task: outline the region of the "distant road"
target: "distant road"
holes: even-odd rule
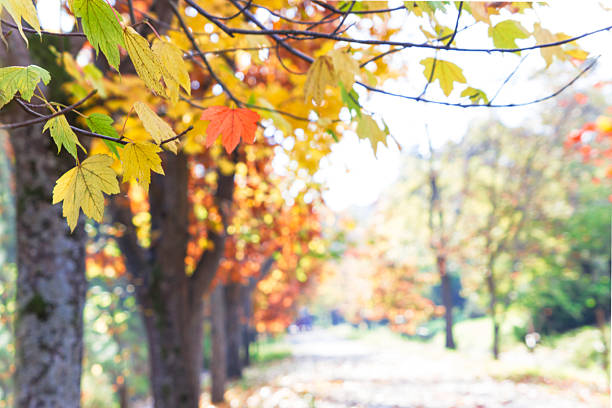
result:
[[[272,408],[277,407],[300,408],[506,408],[609,408],[609,397],[596,392],[584,384],[570,383],[559,385],[524,383],[495,380],[486,374],[485,364],[460,353],[446,352],[435,345],[395,342],[388,344],[379,344],[361,339],[347,339],[330,330],[316,329],[312,331],[290,335],[288,339],[294,354],[293,358],[271,365],[264,371],[257,369],[249,371],[249,383],[256,382],[247,392],[230,391],[228,395],[235,400],[230,406]]]

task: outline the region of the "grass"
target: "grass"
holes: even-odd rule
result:
[[[487,352],[491,349],[493,341],[493,326],[490,317],[482,317],[480,318],[470,319],[461,321],[453,326],[453,335],[459,351],[468,352]],[[502,349],[516,346],[520,344],[513,334],[513,326],[522,324],[523,320],[521,316],[517,314],[509,314],[502,324],[500,330],[500,341]],[[442,346],[445,344],[445,333],[442,331],[436,334],[432,340],[434,343]]]
[[[263,364],[284,359],[292,356],[292,352],[290,346],[285,342],[282,336],[278,336],[267,339],[260,340],[251,344],[250,347],[251,361],[255,364]]]
[[[485,365],[487,374],[499,380],[508,380],[516,382],[532,382],[546,384],[556,384],[560,386],[573,381],[590,384],[604,391],[607,384],[607,375],[601,366],[601,332],[595,327],[585,327],[562,334],[544,337],[533,353],[513,334],[513,327],[522,321],[519,315],[509,315],[501,328],[501,358],[499,362],[491,359],[492,329],[491,320],[487,317],[465,320],[454,325],[454,336],[460,353],[466,354]],[[426,347],[432,347],[442,352],[444,348],[444,332],[437,333],[429,342],[408,338],[392,331],[386,327],[378,327],[372,330],[358,329],[345,324],[331,329],[335,334],[349,339],[365,341],[373,344],[398,345],[420,344]]]

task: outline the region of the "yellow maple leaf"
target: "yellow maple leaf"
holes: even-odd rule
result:
[[[123,167],[123,182],[135,178],[145,191],[148,191],[150,182],[150,172],[153,171],[159,174],[165,174],[161,165],[161,157],[157,154],[163,150],[160,147],[150,142],[136,142],[127,144],[121,151],[121,159]]]
[[[341,81],[347,91],[349,93],[355,81],[355,77],[359,72],[359,63],[348,53],[343,50],[336,49],[329,52],[327,55],[331,58],[334,70],[334,74],[337,80]]]
[[[305,90],[305,99],[307,103],[313,99],[319,105],[323,100],[326,85],[335,85],[336,78],[334,74],[334,69],[332,60],[328,55],[317,57],[311,65],[307,73],[307,78],[304,86]]]
[[[102,221],[104,210],[104,198],[103,193],[110,194],[116,194],[120,191],[115,171],[111,167],[114,161],[110,156],[98,154],[89,157],[81,163],[65,173],[58,179],[53,191],[53,205],[63,201],[63,215],[66,219],[72,232],[77,224],[80,208],[85,215],[99,222]]]
[[[538,44],[546,44],[553,43],[559,41],[559,37],[548,30],[541,27],[540,23],[535,23],[533,33]],[[550,66],[553,61],[553,57],[557,57],[561,61],[566,60],[567,57],[560,46],[555,46],[553,47],[546,47],[540,48],[540,52],[543,58],[546,62],[546,67]]]
[[[23,0],[0,0],[0,15],[1,15],[2,5],[13,19],[24,41],[28,44],[28,41],[23,31],[22,24],[22,19],[25,21],[38,32],[39,36],[41,35],[41,31],[37,14],[33,1]]]
[[[183,59],[183,52],[175,45],[167,41],[161,40],[155,40],[152,46],[152,50],[160,63],[163,79],[168,89],[170,98],[174,103],[178,102],[179,94],[179,86],[183,88],[188,95],[191,95],[190,79],[186,65]]]
[[[134,105],[134,109],[142,122],[145,129],[152,137],[156,143],[160,144],[163,142],[176,136],[176,135],[172,128],[144,103],[140,102],[136,102]],[[179,142],[177,139],[163,144],[164,147],[176,154],[178,150]]]
[[[524,39],[529,38],[530,34],[522,25],[520,22],[513,20],[504,20],[493,26],[489,27],[488,32],[493,41],[495,47],[502,49],[510,49],[519,48],[515,41],[518,39]]]
[[[368,139],[370,142],[375,155],[377,157],[377,147],[379,142],[382,142],[387,147],[387,137],[385,133],[380,128],[374,119],[370,116],[365,114],[358,118],[357,129],[357,134],[360,139]]]
[[[431,83],[438,79],[441,88],[446,96],[449,96],[452,91],[454,82],[467,83],[460,67],[453,63],[446,61],[429,57],[423,60],[419,63],[425,67],[424,74],[427,80],[431,79]]]
[[[584,61],[588,58],[589,54],[587,51],[585,51],[576,45],[570,43],[564,45],[565,49],[563,49],[563,53],[573,59],[576,59],[580,61]],[[557,41],[564,41],[572,38],[568,35],[563,33],[559,33],[556,35]]]
[[[165,89],[160,81],[162,77],[162,70],[157,57],[151,49],[147,40],[139,34],[131,27],[128,26],[123,29],[123,37],[126,48],[138,75],[145,83],[150,90],[160,96],[166,96]]]

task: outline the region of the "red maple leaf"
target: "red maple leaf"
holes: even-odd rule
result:
[[[224,106],[213,106],[206,109],[202,114],[201,119],[211,121],[206,130],[207,136],[205,144],[209,148],[220,134],[222,138],[222,144],[228,153],[232,152],[236,147],[241,139],[245,142],[250,143],[254,142],[257,125],[260,115],[253,111],[245,108],[232,109]]]

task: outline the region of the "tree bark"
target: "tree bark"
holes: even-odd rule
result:
[[[499,357],[499,324],[497,320],[496,309],[497,301],[496,290],[496,286],[492,268],[490,266],[489,272],[487,276],[487,285],[490,297],[489,304],[489,312],[491,317],[493,328],[493,339],[492,350],[493,358],[497,360]]]
[[[155,408],[181,407],[192,408],[198,407],[201,388],[201,372],[203,355],[201,346],[203,338],[203,307],[195,308],[190,311],[184,308],[185,304],[176,296],[171,296],[156,301],[164,304],[163,308],[154,309],[145,309],[144,317],[149,349],[149,359],[151,366],[150,378]]]
[[[229,379],[236,379],[242,377],[242,360],[240,355],[240,351],[242,342],[242,331],[241,284],[233,282],[225,286],[226,329],[227,343],[227,375]]]
[[[126,381],[118,387],[119,403],[119,408],[129,408],[130,404],[129,403],[129,395],[128,390],[127,381]]]
[[[252,338],[252,334],[255,330],[252,325],[253,305],[253,293],[256,283],[254,278],[250,278],[248,284],[241,287],[241,293],[242,309],[244,320],[242,326],[242,336],[243,358],[242,363],[243,367],[247,367],[251,364],[250,357],[250,345]]]
[[[227,355],[226,344],[226,328],[225,305],[222,285],[217,285],[210,296],[212,318],[211,323],[212,351],[211,362],[211,374],[212,378],[211,399],[212,403],[219,403],[224,401],[224,397],[227,369],[226,359]]]
[[[442,298],[445,309],[445,330],[446,338],[445,347],[449,349],[456,349],[453,333],[453,307],[452,290],[450,277],[447,272],[447,261],[445,256],[438,256],[437,261],[438,271],[440,276],[441,282]]]
[[[194,408],[198,407],[201,390],[200,377],[203,357],[202,353],[203,325],[203,292],[194,292],[190,277],[186,274],[184,261],[187,250],[189,202],[188,197],[188,167],[186,155],[180,153],[176,155],[166,154],[164,160],[165,176],[155,175],[152,179],[149,196],[151,216],[152,239],[151,248],[153,252],[149,270],[143,276],[143,283],[137,292],[139,302],[143,309],[144,319],[147,335],[151,368],[151,383],[156,408],[172,408],[177,407]]]
[[[80,406],[80,385],[83,348],[83,309],[86,291],[85,264],[85,237],[81,225],[71,234],[63,217],[61,206],[52,206],[52,193],[55,182],[63,172],[74,165],[64,152],[58,155],[48,135],[43,135],[41,124],[12,131],[10,135],[15,157],[17,252],[18,277],[17,282],[15,336],[16,347],[15,406],[20,408],[47,407],[71,408]],[[10,45],[6,55],[0,53],[0,66],[11,65],[27,66],[32,63],[27,49],[18,34],[8,37]],[[14,104],[7,112],[7,119],[13,123],[31,119]]]

